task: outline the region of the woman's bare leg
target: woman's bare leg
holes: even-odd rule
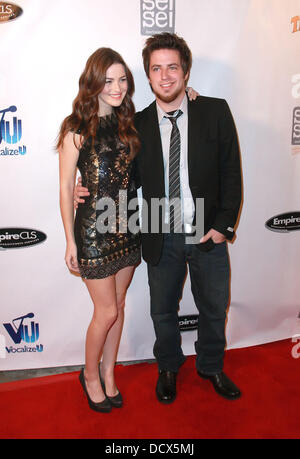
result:
[[[104,279],[86,280],[85,281],[94,305],[94,313],[86,334],[85,363],[85,376],[87,389],[90,397],[95,403],[101,402],[106,398],[100,383],[99,374],[99,356],[102,352],[107,339],[108,333],[118,318],[117,305],[116,282],[115,276],[110,276]]]
[[[101,367],[101,375],[104,381],[107,395],[112,397],[117,395],[118,391],[114,377],[114,369],[122,333],[124,321],[124,310],[126,294],[134,273],[135,267],[126,267],[118,272],[115,277],[116,284],[116,296],[118,316],[116,321],[108,332],[103,351]]]

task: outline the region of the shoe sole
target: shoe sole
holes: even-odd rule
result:
[[[156,395],[157,399],[160,403],[165,404],[167,405],[173,403],[176,399],[176,395],[173,399],[167,400],[161,399],[157,392],[156,391]]]
[[[241,394],[235,395],[237,396],[227,396],[219,392],[214,388],[216,393],[226,399],[232,401],[239,399],[241,396]]]
[[[242,394],[240,392],[238,395],[234,396],[228,396],[218,391],[218,390],[213,383],[213,382],[210,381],[216,393],[226,399],[232,401],[236,400],[240,398]],[[197,372],[198,376],[205,380],[209,380],[210,379],[209,376],[204,375]]]

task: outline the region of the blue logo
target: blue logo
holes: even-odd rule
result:
[[[16,116],[9,120],[6,119],[6,113],[14,113],[18,110],[16,106],[12,105],[10,107],[0,110],[0,114],[2,114],[0,121],[0,148],[5,143],[8,145],[1,149],[0,150],[0,156],[22,156],[27,153],[27,149],[25,145],[16,145],[21,141],[23,133],[22,130],[22,121]],[[18,148],[11,148],[11,146],[15,146]]]
[[[14,319],[13,319],[11,323],[4,323],[3,325],[15,345],[19,345],[23,342],[25,346],[17,348],[10,346],[10,348],[6,347],[7,353],[36,352],[43,352],[43,345],[37,343],[35,347],[27,346],[36,343],[39,339],[40,334],[39,329],[39,324],[32,321],[29,324],[25,319],[34,319],[34,313],[29,313],[25,315]]]

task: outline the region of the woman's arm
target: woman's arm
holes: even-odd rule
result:
[[[68,267],[71,271],[79,272],[77,260],[77,249],[74,236],[74,186],[76,174],[76,170],[79,152],[74,143],[74,134],[70,131],[64,138],[63,145],[59,151],[59,165],[60,187],[60,209],[65,232],[67,246],[66,251],[65,260]],[[78,134],[75,134],[75,139],[76,143],[79,142],[79,138]]]

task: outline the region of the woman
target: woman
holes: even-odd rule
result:
[[[139,148],[138,136],[133,124],[134,106],[131,98],[134,91],[134,81],[131,73],[121,56],[109,48],[99,48],[88,60],[84,71],[79,80],[79,93],[74,101],[72,114],[65,119],[61,127],[57,147],[59,152],[60,174],[60,206],[67,244],[65,260],[69,270],[79,272],[87,287],[94,305],[94,313],[86,334],[85,369],[80,372],[80,381],[87,397],[90,408],[99,412],[110,412],[112,407],[121,407],[123,402],[121,394],[117,388],[114,376],[114,369],[121,336],[124,319],[125,296],[133,275],[135,267],[140,261],[140,236],[124,230],[124,222],[119,211],[119,190],[130,191],[134,196],[136,192],[133,179],[132,161]],[[83,185],[89,189],[90,195],[79,208],[74,223],[74,203],[73,199],[74,185],[77,166],[81,174]],[[105,232],[105,220],[101,221],[100,198],[110,199],[115,203],[116,213],[114,223],[110,229]],[[102,357],[101,367],[99,372],[99,361]],[[118,229],[122,223],[123,230]]]

